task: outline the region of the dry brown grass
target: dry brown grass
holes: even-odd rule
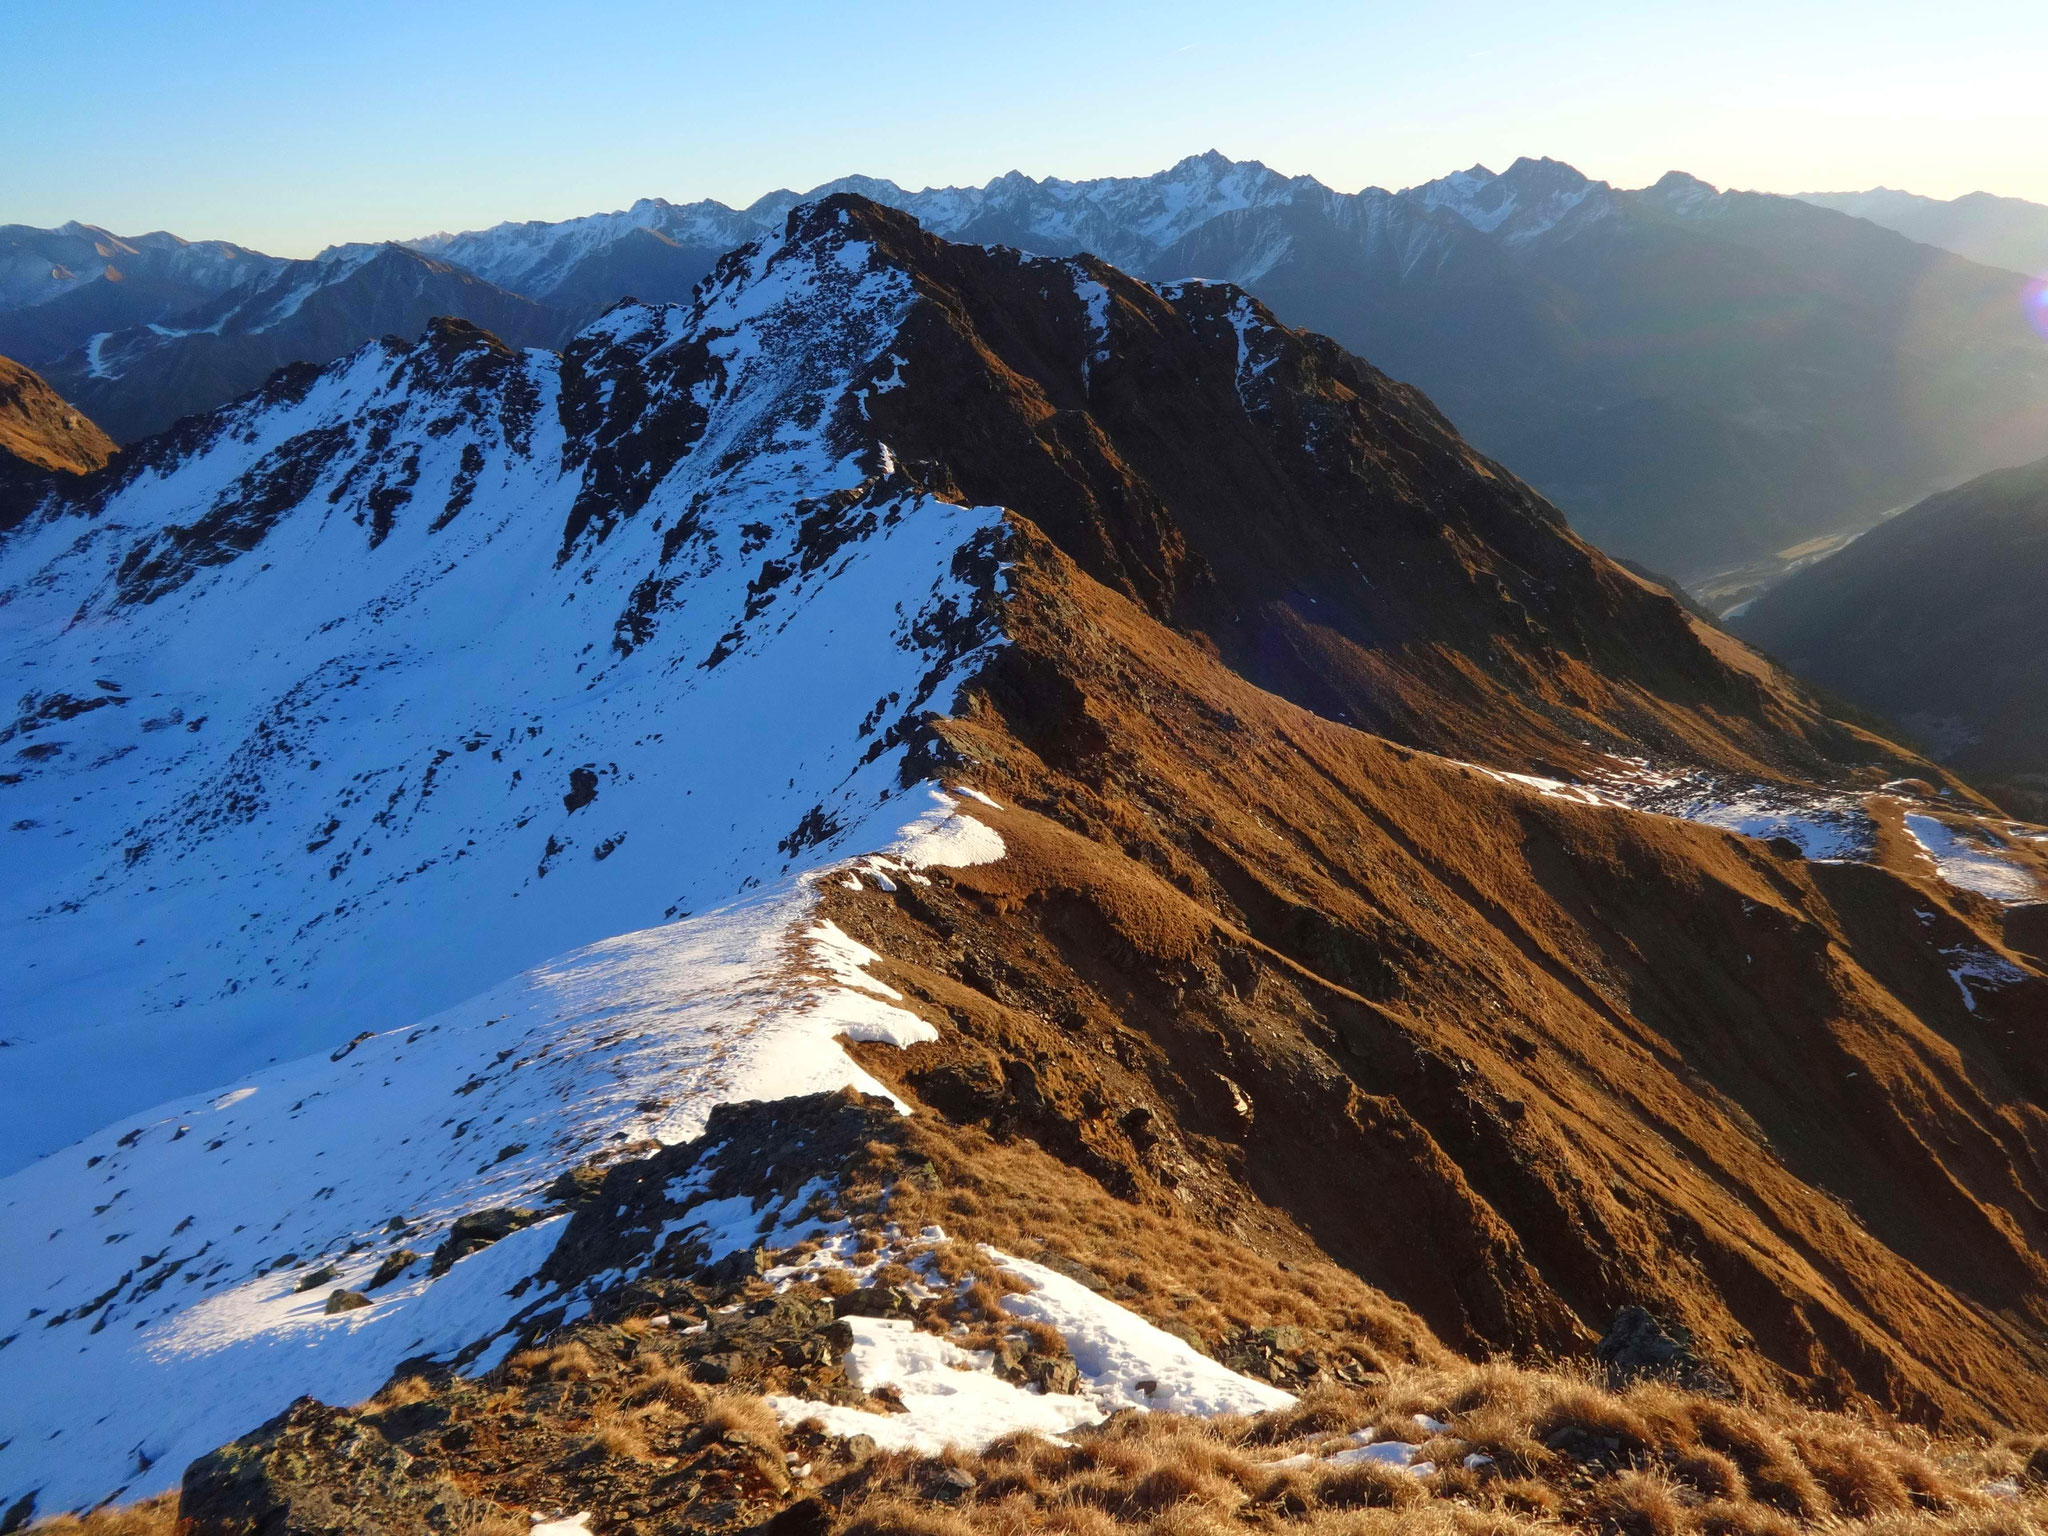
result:
[[[696,1415],[701,1414],[710,1400],[710,1393],[694,1381],[685,1370],[663,1366],[660,1362],[649,1360],[648,1367],[621,1399],[626,1406],[637,1407],[659,1403]]]
[[[850,1272],[842,1268],[828,1267],[819,1273],[816,1283],[827,1296],[835,1298],[849,1294],[860,1287],[858,1282]]]
[[[1282,1413],[1202,1421],[1161,1414],[1123,1416],[1070,1442],[1015,1434],[976,1454],[949,1452],[942,1463],[965,1470],[975,1483],[942,1509],[932,1503],[938,1459],[875,1457],[837,1492],[854,1530],[1014,1536],[1047,1529],[1073,1536],[1211,1536],[1277,1525],[1310,1536],[1524,1536],[1561,1527],[1608,1536],[2011,1536],[2048,1530],[2048,1487],[2015,1501],[1988,1499],[1976,1486],[1992,1475],[2024,1479],[2048,1462],[2041,1441],[2015,1438],[1997,1446],[1949,1445],[1938,1462],[1924,1436],[1785,1405],[1752,1405],[1699,1396],[1659,1383],[1617,1392],[1572,1371],[1531,1371],[1498,1364],[1452,1370],[1406,1369],[1373,1389],[1315,1391]],[[1439,1468],[1427,1477],[1380,1463],[1333,1463],[1320,1459],[1367,1425],[1417,1445]],[[1417,1413],[1447,1424],[1440,1433],[1416,1425]]]
[[[358,1411],[371,1412],[404,1406],[425,1400],[435,1395],[435,1387],[429,1379],[420,1375],[406,1375],[394,1379],[372,1397],[358,1407]]]
[[[502,1372],[505,1379],[514,1381],[537,1376],[558,1380],[587,1380],[598,1372],[600,1365],[587,1346],[579,1341],[572,1341],[552,1347],[528,1349],[518,1352],[505,1362]]]
[[[641,1422],[629,1414],[615,1410],[601,1414],[593,1420],[585,1441],[589,1448],[606,1456],[641,1461],[649,1459],[651,1454]]]
[[[748,1444],[758,1449],[780,1454],[784,1448],[782,1427],[773,1409],[761,1398],[745,1394],[720,1392],[713,1394],[703,1408],[701,1421],[706,1432]]]
[[[1686,1524],[1685,1511],[1670,1480],[1660,1474],[1629,1470],[1605,1481],[1587,1502],[1587,1512],[1594,1527],[1613,1536],[1678,1536]]]
[[[888,1216],[905,1232],[940,1225],[952,1239],[929,1250],[940,1275],[951,1283],[969,1275],[1002,1288],[1015,1283],[977,1252],[980,1242],[1029,1258],[1050,1255],[1085,1265],[1107,1281],[1122,1303],[1154,1323],[1182,1328],[1213,1345],[1231,1333],[1291,1325],[1325,1338],[1342,1338],[1359,1367],[1376,1370],[1403,1363],[1451,1364],[1451,1360],[1414,1315],[1333,1263],[1303,1259],[1283,1262],[1239,1238],[1123,1200],[1027,1140],[1001,1141],[978,1128],[920,1116],[910,1123],[904,1148],[872,1144],[864,1176],[875,1181],[873,1189],[847,1191],[850,1208],[886,1199]],[[876,1277],[890,1284],[905,1279],[885,1264]],[[903,1177],[905,1170],[925,1170],[923,1177]]]
[[[764,1399],[695,1382],[660,1327],[595,1327],[517,1355],[484,1384],[394,1380],[367,1406],[392,1409],[448,1392],[468,1395],[460,1416],[516,1452],[536,1413],[552,1419],[551,1475],[628,1485],[657,1480],[674,1457],[713,1455],[788,1498],[791,1464],[812,1464],[815,1492],[838,1516],[834,1536],[1238,1536],[1281,1525],[1301,1536],[1528,1536],[1562,1530],[1616,1536],[2015,1536],[2048,1530],[2048,1438],[2016,1435],[1996,1443],[1931,1442],[1924,1434],[1783,1404],[1711,1398],[1656,1382],[1617,1390],[1584,1371],[1428,1362],[1394,1366],[1369,1386],[1318,1385],[1283,1412],[1206,1420],[1130,1412],[1065,1440],[1017,1433],[974,1453],[864,1455],[824,1436],[817,1420],[787,1431]],[[1057,1332],[1006,1316],[1000,1304],[1011,1283],[964,1239],[925,1248],[938,1272],[954,1275],[961,1314],[990,1336],[1063,1351]],[[41,1527],[78,1536],[173,1536],[174,1505],[164,1500]],[[1385,1463],[1328,1461],[1365,1429],[1413,1445],[1437,1470],[1424,1476]],[[2002,1499],[1984,1491],[1991,1479],[2009,1479],[2020,1496]],[[941,1478],[949,1467],[967,1473],[965,1486]]]
[[[177,1528],[177,1499],[175,1494],[165,1494],[127,1506],[99,1510],[82,1516],[63,1514],[37,1524],[31,1529],[39,1536],[136,1536],[173,1536]]]

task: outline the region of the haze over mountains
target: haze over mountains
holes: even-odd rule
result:
[[[1802,194],[1801,200],[1858,217],[1906,235],[1910,239],[1951,251],[1981,263],[2036,276],[2048,276],[2048,205],[1976,191],[1947,201],[1882,187],[1861,192]]]
[[[1692,580],[1844,531],[1972,473],[2048,453],[2048,350],[2027,326],[2019,274],[1978,265],[1797,199],[1718,191],[1677,173],[1643,191],[1621,191],[1552,161],[1521,160],[1498,176],[1480,166],[1406,191],[1345,193],[1211,153],[1150,177],[1071,182],[1009,174],[981,187],[912,191],[860,176],[829,184],[904,209],[944,236],[1050,254],[1090,252],[1150,280],[1213,276],[1243,283],[1287,320],[1325,332],[1426,392],[1470,438],[1557,500],[1582,532],[1610,551]],[[378,334],[414,335],[429,313],[453,313],[520,342],[557,341],[620,296],[680,301],[724,251],[771,228],[800,197],[784,191],[742,210],[648,199],[616,214],[423,238],[410,244],[433,262],[409,268],[390,246],[372,262],[343,251],[295,265],[239,254],[205,263],[205,282],[243,271],[249,292],[196,303],[172,324],[68,247],[70,277],[33,305],[34,285],[10,279],[0,350],[34,366],[121,440],[242,392],[287,357],[321,363]],[[97,237],[8,230],[22,273],[52,240]]]
[[[1729,619],[1735,631],[1814,681],[1863,706],[1906,723],[1939,757],[1982,784],[2002,787],[2013,809],[2039,817],[2048,810],[2048,523],[2048,460],[1988,475],[1926,500],[1793,577]]]

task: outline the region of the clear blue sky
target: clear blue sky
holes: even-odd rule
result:
[[[0,221],[50,225],[75,217],[130,234],[161,227],[301,255],[337,240],[383,238],[619,207],[642,195],[738,202],[857,170],[914,185],[983,181],[1008,169],[1070,177],[1148,172],[1210,147],[1345,188],[1406,185],[1472,163],[1548,154],[1626,186],[1681,167],[1718,184],[1788,191],[1895,185],[1946,197],[1977,188],[2048,201],[2048,26],[2037,7],[2008,4],[1731,4],[1663,8],[1598,1],[1401,0],[1399,4],[1025,3],[616,3],[153,0],[0,0]]]

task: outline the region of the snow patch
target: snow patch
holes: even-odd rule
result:
[[[2021,902],[2036,899],[2040,887],[2032,874],[1982,842],[1967,839],[1957,829],[1931,815],[1909,812],[1904,819],[1907,833],[1932,862],[1943,880],[1954,886],[2002,902]]]
[[[868,1434],[884,1449],[934,1454],[951,1445],[979,1448],[1004,1435],[1025,1430],[1051,1436],[1101,1419],[1105,1414],[1090,1396],[1039,1393],[995,1377],[987,1352],[970,1352],[905,1320],[847,1318],[855,1340],[842,1362],[849,1378],[861,1390],[895,1387],[907,1412],[880,1413],[786,1397],[768,1399],[785,1424],[816,1418],[834,1435]]]
[[[856,1340],[844,1363],[850,1378],[865,1392],[893,1386],[908,1412],[888,1414],[788,1397],[770,1398],[779,1418],[791,1425],[815,1417],[835,1435],[870,1434],[882,1448],[932,1454],[952,1445],[978,1448],[1003,1435],[1024,1430],[1053,1436],[1130,1408],[1201,1415],[1250,1414],[1288,1406],[1296,1401],[1290,1394],[1230,1370],[1112,1301],[1039,1264],[986,1247],[982,1251],[1030,1288],[1001,1302],[1010,1314],[1057,1328],[1081,1375],[1079,1394],[1048,1394],[998,1378],[987,1352],[966,1350],[942,1336],[921,1331],[908,1321],[847,1318]],[[862,1277],[886,1256],[877,1254],[865,1267],[830,1245],[803,1264],[769,1272],[768,1279],[782,1283],[825,1266],[843,1267]],[[920,1237],[934,1241],[944,1235],[928,1228]]]
[[[1290,1394],[1235,1372],[1076,1281],[1034,1262],[989,1249],[996,1262],[1030,1284],[1030,1291],[1003,1298],[1003,1308],[1018,1316],[1048,1323],[1060,1330],[1086,1383],[1086,1391],[1107,1413],[1129,1407],[1203,1415],[1259,1412],[1287,1406],[1295,1400]]]

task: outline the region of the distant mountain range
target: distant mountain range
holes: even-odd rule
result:
[[[156,318],[94,333],[55,357],[42,357],[34,345],[19,348],[20,358],[38,364],[51,384],[119,441],[128,442],[259,388],[276,369],[295,363],[325,364],[380,335],[416,336],[435,316],[458,316],[487,327],[516,346],[555,346],[572,327],[566,318],[517,294],[505,292],[457,267],[397,244],[340,246],[307,261],[262,260],[236,268],[236,281],[179,313],[171,323]],[[125,290],[124,284],[103,275],[42,308],[64,305],[103,318],[113,302],[99,290]]]
[[[161,232],[125,239],[98,227],[73,222],[55,229],[0,225],[0,351],[35,367],[50,362],[95,333],[169,321],[238,286],[259,282],[287,262],[218,240],[192,242]]]
[[[302,263],[155,235],[128,242],[80,225],[57,231],[6,230],[0,342],[123,441],[243,393],[285,361],[326,362],[382,334],[414,335],[432,313],[470,319],[517,345],[554,345],[619,298],[682,300],[726,250],[771,230],[801,199],[846,190],[907,211],[946,238],[1059,256],[1091,252],[1151,281],[1217,277],[1242,283],[1289,322],[1321,330],[1429,394],[1472,440],[1563,505],[1576,528],[1611,552],[1691,580],[1860,526],[1932,490],[2048,451],[2048,349],[2025,323],[2025,280],[1806,201],[1716,189],[1676,172],[1646,190],[1622,191],[1551,160],[1519,160],[1503,174],[1479,166],[1405,191],[1344,192],[1210,152],[1152,176],[1071,182],[1009,174],[978,188],[907,189],[857,176],[805,193],[777,192],[744,209],[646,199],[620,212],[336,250]]]
[[[2048,518],[2048,459],[2023,467],[1995,472],[1918,505],[1794,576],[1731,618],[1729,627],[1803,675],[1869,709],[1891,715],[1925,738],[1933,753],[1992,789],[2024,815],[2048,812]]]
[[[1886,188],[1877,188],[1862,192],[1802,194],[1803,201],[1861,218],[1906,235],[1910,239],[1960,254],[1976,262],[2038,276],[2048,274],[2048,205],[1976,191],[1947,201]]]

